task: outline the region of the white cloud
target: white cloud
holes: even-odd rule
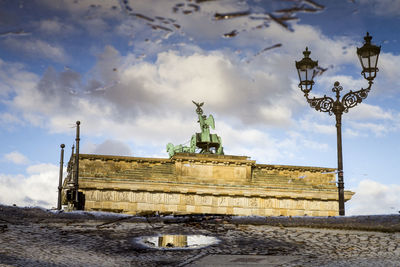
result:
[[[394,118],[392,112],[384,110],[381,107],[364,103],[363,103],[350,110],[348,114],[348,115],[345,116],[349,119],[356,121],[364,120],[375,120],[373,119],[382,120],[393,120]]]
[[[350,136],[366,136],[370,133],[372,133],[376,136],[383,136],[388,134],[388,133],[397,131],[399,129],[400,121],[400,115],[397,111],[391,110],[385,110],[378,106],[363,103],[350,110],[348,114],[345,115],[346,125],[345,132]]]
[[[132,156],[132,152],[129,146],[123,142],[116,140],[107,140],[100,144],[88,144],[82,149],[82,153],[94,154],[107,155],[128,156]]]
[[[29,159],[24,155],[17,151],[13,151],[13,152],[8,153],[4,155],[4,159],[7,161],[11,162],[15,164],[19,164],[23,165],[29,163]]]
[[[114,11],[120,11],[120,6],[117,0],[113,0],[103,1],[99,2],[98,0],[81,0],[77,1],[63,0],[56,1],[50,0],[43,0],[39,3],[47,6],[51,8],[70,12],[73,15],[77,16],[81,16],[88,13],[88,11],[90,15],[108,16],[115,15]]]
[[[398,78],[400,75],[400,70],[398,67],[400,64],[400,55],[396,55],[389,53],[384,53],[384,47],[380,50],[382,50],[378,60],[378,65],[379,71],[377,74],[376,82],[373,86],[373,90],[379,95],[383,95],[389,93],[392,95],[393,93],[397,93],[400,86],[400,82]]]
[[[57,203],[57,191],[58,183],[59,167],[52,164],[39,164],[37,165],[32,165],[27,168],[28,176],[20,175],[14,175],[0,174],[0,203],[8,205],[15,204],[19,206],[39,206],[47,208],[55,207]]]
[[[64,62],[68,60],[68,58],[64,50],[64,48],[56,44],[52,44],[48,42],[38,39],[29,39],[11,38],[7,38],[4,42],[9,48],[20,51],[30,56],[38,57],[42,57],[58,62]]]
[[[363,136],[360,132],[349,128],[346,128],[344,132],[344,135],[347,137],[354,137]],[[365,137],[365,134],[364,135]]]
[[[102,125],[108,130],[107,122],[117,122],[120,126],[145,122],[139,117],[160,121],[179,116],[178,120],[193,120],[193,114],[186,111],[194,109],[190,100],[205,101],[207,110],[222,117],[239,119],[243,124],[257,124],[286,125],[291,122],[291,110],[287,107],[295,108],[298,104],[297,92],[285,87],[286,76],[282,73],[261,75],[258,64],[250,65],[241,65],[237,58],[232,58],[232,55],[220,52],[181,54],[176,51],[161,52],[154,64],[143,62],[131,61],[129,57],[123,59],[114,48],[108,46],[99,57],[98,64],[95,68],[96,74],[100,79],[83,86],[81,75],[69,70],[59,72],[49,69],[35,88],[31,87],[19,90],[12,103],[13,107],[25,113],[25,118],[38,125],[45,123],[41,116],[49,117],[48,122],[65,121],[64,116],[68,115],[69,118],[78,117],[83,121],[91,121],[93,117],[97,130]],[[105,124],[99,123],[100,116],[100,122],[105,119]],[[281,98],[284,93],[287,97]],[[282,60],[277,57],[276,61]]]
[[[105,20],[100,17],[92,17],[94,18],[89,18],[83,19],[79,21],[82,26],[86,28],[87,32],[94,36],[99,35],[104,35],[109,32],[111,30],[109,25]]]
[[[320,134],[327,134],[331,135],[336,134],[335,120],[333,117],[331,123],[327,124],[316,121],[315,120],[316,117],[312,116],[310,117],[306,117],[303,119],[299,119],[299,124],[303,131],[312,132]],[[327,114],[324,114],[328,117],[331,117]]]
[[[398,16],[400,13],[400,2],[397,0],[359,0],[360,4],[365,6],[372,12],[378,15],[383,16]]]
[[[308,140],[303,137],[301,138],[303,138],[302,142],[304,147],[311,149],[323,151],[328,151],[329,147],[329,145],[324,143],[321,143],[310,140]]]
[[[279,150],[280,142],[271,136],[269,134],[254,128],[237,128],[223,122],[218,122],[217,120],[216,129],[217,134],[221,136],[224,149],[226,154],[235,155],[240,155],[249,156],[256,159],[260,162],[266,163],[267,162],[275,162],[282,157],[284,152]]]
[[[61,34],[65,36],[67,34],[73,33],[77,31],[71,24],[68,24],[61,22],[59,18],[55,17],[51,19],[44,19],[39,21],[38,24],[38,30],[44,33],[49,34]]]
[[[54,20],[44,20],[40,21],[39,30],[48,33],[58,33],[61,31],[62,27],[62,25],[57,20],[53,19]]]
[[[21,125],[25,123],[16,115],[9,113],[3,113],[1,114],[0,115],[0,123],[1,127],[4,127],[9,129],[13,129],[14,125]]]
[[[6,62],[0,59],[0,80],[2,81],[0,84],[0,95],[3,99],[3,101],[8,98],[9,94],[16,92],[20,92],[26,90],[28,90],[36,85],[39,80],[39,77],[33,73],[26,71],[23,64]]]
[[[350,190],[356,192],[356,193],[349,202],[346,203],[347,208],[346,215],[366,215],[389,214],[398,214],[400,211],[400,185],[386,185],[370,180],[362,180],[356,188]]]
[[[303,151],[318,152],[325,152],[330,148],[327,144],[312,140],[308,137],[298,132],[289,132],[275,136],[269,133],[264,128],[248,127],[235,127],[225,122],[219,122],[216,126],[215,132],[221,136],[225,152],[230,155],[243,155],[251,157],[261,164],[267,163],[272,164],[285,164],[290,165],[293,160],[303,160]]]
[[[357,131],[362,132],[369,131],[375,134],[375,136],[383,136],[388,133],[391,129],[387,127],[387,125],[380,123],[366,122],[362,123],[364,122],[357,123],[359,122],[352,122],[351,125]]]

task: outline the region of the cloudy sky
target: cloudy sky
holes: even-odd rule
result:
[[[367,30],[373,37],[372,42],[382,46],[378,64],[379,72],[367,100],[343,115],[344,187],[357,193],[352,200],[346,203],[346,215],[399,213],[400,209],[399,155],[400,147],[400,42],[400,2],[395,0],[372,0],[338,1],[316,0],[267,1],[223,0],[210,1],[115,0],[102,1],[88,0],[39,0],[25,1],[1,0],[0,5],[0,137],[0,203],[33,206],[54,207],[56,203],[60,143],[66,144],[66,159],[70,156],[77,120],[81,120],[81,152],[167,158],[166,143],[185,144],[198,127],[193,100],[204,103],[205,114],[213,114],[216,121],[215,133],[221,136],[226,154],[248,156],[260,163],[307,166],[337,167],[335,117],[312,110],[298,87],[298,78],[294,62],[301,59],[306,45],[311,51],[311,59],[318,60],[320,68],[327,69],[315,78],[314,96],[332,95],[333,82],[339,81],[346,92],[366,87],[356,53],[356,47],[361,47]]]

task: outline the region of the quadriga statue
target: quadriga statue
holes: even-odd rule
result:
[[[205,115],[203,115],[203,111],[201,107],[205,104],[203,103],[205,102],[199,103],[192,101],[196,106],[196,112],[198,116],[198,121],[200,125],[201,133],[195,133],[191,138],[190,142],[190,146],[186,146],[180,145],[175,146],[171,143],[167,143],[167,152],[171,158],[175,153],[189,152],[190,153],[196,153],[196,150],[199,150],[199,153],[210,154],[218,154],[223,155],[222,139],[216,134],[210,134],[210,127],[215,130],[215,122],[211,113],[208,117]]]

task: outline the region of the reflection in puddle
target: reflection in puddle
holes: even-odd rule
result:
[[[235,24],[237,28],[227,33],[222,33],[222,38],[231,38],[235,37],[241,32],[269,27],[271,23],[276,23],[287,30],[294,31],[292,24],[287,21],[298,20],[297,14],[302,13],[318,13],[325,10],[325,6],[311,0],[296,0],[289,1],[285,0],[265,1],[267,4],[257,4],[250,1],[239,1],[238,4],[232,4],[233,10],[229,9],[227,13],[223,5],[216,4],[214,0],[196,0],[194,4],[191,0],[182,1],[179,3],[171,3],[172,12],[170,14],[166,9],[164,13],[152,16],[156,14],[135,12],[140,10],[133,9],[131,5],[132,0],[120,0],[121,9],[125,14],[143,21],[146,25],[151,27],[152,30],[170,33],[162,37],[167,40],[172,33],[186,34],[180,29],[185,27],[178,22],[182,20],[180,14],[192,16],[199,20],[199,14],[203,19],[217,21],[223,21],[238,18],[248,18],[242,26]],[[255,26],[250,21],[262,20],[263,23]],[[160,25],[160,24],[169,25],[173,23],[174,28]]]
[[[234,30],[228,33],[225,33],[223,36],[226,38],[230,38],[235,37],[238,33],[238,31]]]
[[[224,14],[219,13],[215,13],[214,18],[215,20],[219,20],[230,19],[239,17],[246,16],[250,15],[251,13],[250,11],[247,11],[243,12],[224,13]]]
[[[215,237],[210,236],[198,235],[165,235],[161,236],[147,236],[136,238],[135,242],[151,248],[164,249],[196,249],[201,248],[215,244],[217,244],[220,240]]]

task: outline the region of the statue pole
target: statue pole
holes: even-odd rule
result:
[[[61,147],[60,164],[59,181],[58,191],[58,195],[57,210],[61,210],[61,195],[62,187],[63,169],[64,151],[65,144],[61,144],[60,147]]]

